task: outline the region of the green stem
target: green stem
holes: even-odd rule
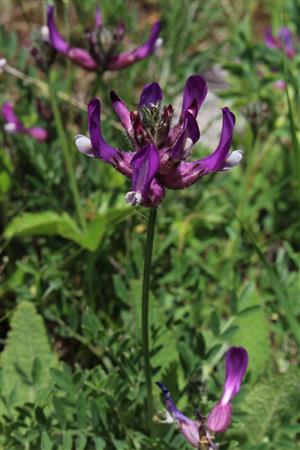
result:
[[[73,163],[70,151],[68,140],[65,132],[64,127],[58,105],[56,91],[54,73],[50,73],[49,82],[50,98],[54,119],[58,134],[63,153],[64,160],[70,189],[72,194],[73,200],[75,207],[78,220],[80,225],[82,229],[85,229],[86,223],[82,209],[81,204],[80,197],[74,170]]]
[[[97,73],[96,77],[92,86],[91,93],[91,98],[97,96],[99,88],[101,84],[103,75],[103,71]]]
[[[147,395],[147,413],[149,428],[152,435],[152,425],[153,407],[152,384],[149,344],[149,301],[150,279],[152,255],[156,221],[157,209],[151,207],[149,214],[149,218],[145,253],[143,278],[142,297],[141,319],[142,325],[142,339],[143,347],[144,367],[144,371],[146,383]]]

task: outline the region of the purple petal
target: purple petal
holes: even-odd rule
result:
[[[147,142],[151,141],[151,138],[148,133],[139,116],[136,112],[132,112],[130,115],[132,124],[133,125],[134,135],[135,141],[138,147],[140,148],[145,146]]]
[[[95,61],[87,51],[83,49],[75,47],[71,47],[67,53],[67,55],[72,61],[88,70],[97,70],[99,67]]]
[[[48,6],[47,11],[47,22],[49,31],[49,35],[50,43],[54,49],[63,54],[69,57],[72,61],[88,70],[95,70],[99,67],[94,60],[88,52],[83,49],[70,46],[63,38],[58,31],[55,24],[54,19],[54,6]]]
[[[192,140],[194,144],[198,141],[200,137],[200,133],[197,121],[196,120],[192,114],[188,113],[187,112],[188,126],[188,137]]]
[[[243,379],[248,366],[248,354],[246,350],[242,347],[231,347],[228,351],[226,355],[226,373],[224,391],[221,400],[222,405],[229,403],[233,398],[240,390]]]
[[[148,144],[143,148],[136,152],[131,161],[131,165],[133,169],[132,182],[132,192],[140,193],[142,199],[146,200],[148,195],[151,183],[159,169],[159,165],[160,163],[158,151],[154,144]]]
[[[69,49],[69,45],[62,37],[58,31],[55,24],[54,19],[54,6],[48,6],[47,11],[47,23],[49,30],[49,34],[50,42],[55,49],[59,52],[64,54],[68,54],[67,53]]]
[[[216,150],[212,154],[205,158],[191,162],[182,161],[177,168],[166,175],[162,175],[162,181],[165,187],[173,189],[181,189],[190,186],[203,176],[216,171],[221,171],[229,168],[227,164],[227,156],[231,145],[234,125],[235,121],[235,117],[231,111],[227,108],[223,108],[223,125],[219,144]]]
[[[190,444],[195,448],[199,448],[200,441],[199,430],[200,422],[192,420],[187,417],[178,410],[169,392],[165,386],[161,383],[157,382],[158,387],[162,390],[164,399],[164,403],[167,410],[171,415],[176,422],[179,429],[186,441]]]
[[[185,121],[183,125],[183,127],[173,147],[172,152],[172,159],[175,161],[182,161],[184,158],[184,150],[185,144],[187,137],[187,119],[185,119]]]
[[[164,175],[160,175],[163,184],[166,188],[173,189],[182,189],[188,187],[194,183],[206,173],[202,170],[199,162],[188,162],[182,161],[177,168]]]
[[[1,108],[1,114],[6,123],[14,125],[14,131],[15,131],[19,132],[24,130],[24,127],[21,122],[18,118],[13,109],[12,103],[8,102],[4,102]]]
[[[26,133],[36,139],[37,141],[42,142],[46,141],[48,138],[48,132],[44,129],[40,127],[32,127],[26,129]]]
[[[218,147],[216,149],[212,154],[198,161],[201,163],[201,169],[205,171],[205,174],[209,174],[208,173],[222,170],[225,164],[226,158],[230,149],[232,141],[234,125],[235,125],[235,117],[233,113],[227,108],[222,108],[223,116],[223,121],[221,135]]]
[[[172,150],[172,159],[175,161],[181,161],[190,156],[193,145],[197,142],[200,136],[200,133],[198,125],[194,117],[187,111],[183,125],[178,137]]]
[[[167,410],[171,415],[174,419],[179,420],[186,417],[177,409],[177,408],[172,398],[170,393],[164,384],[160,382],[156,382],[156,385],[159,387],[163,394],[164,402],[165,406]]]
[[[125,33],[125,23],[122,21],[120,21],[117,26],[115,30],[113,35],[116,42],[119,42],[123,40]]]
[[[165,195],[165,189],[162,185],[158,180],[154,178],[151,183],[148,195],[146,201],[142,203],[144,207],[145,206],[151,207],[153,208],[157,208],[162,201]]]
[[[129,134],[132,132],[133,128],[130,116],[130,112],[123,101],[121,99],[115,92],[116,91],[111,91],[110,94],[111,99],[114,111],[115,111],[119,118],[122,124],[125,129]]]
[[[214,407],[210,413],[207,420],[207,425],[210,431],[215,432],[222,432],[226,431],[229,426],[231,422],[232,409],[232,405],[230,403],[225,405],[219,403],[214,406]]]
[[[103,21],[101,11],[99,7],[100,6],[97,6],[95,16],[95,24],[97,28],[101,27],[103,25]]]
[[[286,45],[290,45],[292,42],[292,34],[288,27],[281,27],[279,30],[278,34],[278,38]]]
[[[273,36],[271,28],[267,28],[265,31],[264,37],[264,41],[267,47],[271,49],[279,48],[278,47],[278,43],[277,39]]]
[[[106,162],[109,163],[122,173],[127,176],[131,176],[132,170],[130,164],[132,157],[132,153],[126,153],[122,152],[111,146],[105,141],[102,135],[100,123],[101,104],[99,100],[97,98],[90,100],[88,107],[88,118],[89,132],[92,145],[95,157],[101,159]]]
[[[293,44],[292,34],[288,27],[283,27],[279,29],[278,38],[285,51],[290,58],[293,58],[296,54]]]
[[[196,117],[201,106],[207,94],[207,84],[205,80],[202,76],[198,75],[191,75],[187,80],[184,88],[183,97],[183,101],[181,115],[181,119],[183,119],[188,111],[195,117]]]
[[[140,99],[139,106],[141,107],[145,107],[150,108],[160,103],[163,97],[163,93],[161,88],[159,84],[155,82],[147,84],[146,84],[141,94]]]
[[[214,432],[222,432],[226,430],[230,424],[231,420],[232,408],[231,401],[239,391],[246,371],[248,366],[248,355],[246,350],[242,347],[231,347],[226,354],[226,369],[225,382],[223,394],[221,400],[214,407],[209,415],[207,424],[209,429]]]
[[[197,449],[199,449],[200,440],[199,431],[199,426],[200,426],[199,422],[189,419],[184,422],[178,423],[178,427],[181,433],[187,442],[192,446]]]
[[[101,102],[96,98],[90,101],[88,105],[88,124],[90,137],[95,154],[95,156],[109,163],[113,164],[118,153],[117,149],[114,148],[104,141],[101,131],[100,121],[101,107]]]
[[[108,66],[108,70],[118,70],[126,67],[136,62],[146,58],[150,55],[155,51],[156,47],[157,40],[161,29],[161,22],[156,22],[153,26],[149,37],[147,41],[141,46],[129,52],[124,52],[113,58],[109,61]]]

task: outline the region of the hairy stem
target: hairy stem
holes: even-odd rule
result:
[[[149,345],[149,299],[150,281],[151,265],[153,246],[155,229],[157,209],[151,207],[149,214],[149,218],[145,253],[143,278],[142,297],[142,307],[141,311],[142,333],[143,351],[144,363],[144,371],[146,383],[147,395],[147,413],[149,428],[152,435],[152,425],[153,407],[152,384],[151,367]]]

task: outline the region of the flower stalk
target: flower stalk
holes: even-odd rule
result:
[[[146,246],[145,253],[144,266],[143,279],[142,294],[141,315],[142,337],[143,351],[144,367],[147,395],[147,413],[149,428],[152,435],[152,425],[153,407],[152,384],[151,366],[149,344],[149,300],[150,280],[152,256],[157,212],[157,208],[150,208],[148,225]]]
[[[55,80],[55,74],[52,72],[49,77],[49,84],[50,98],[54,119],[63,153],[63,156],[67,173],[69,185],[73,199],[76,211],[77,217],[80,227],[84,230],[86,226],[86,223],[82,209],[80,198],[79,190],[77,184],[69,145],[67,137],[65,133],[60,112],[59,110],[56,93]]]

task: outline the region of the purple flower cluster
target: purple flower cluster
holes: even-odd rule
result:
[[[15,113],[12,104],[9,102],[4,102],[0,110],[0,112],[5,122],[4,128],[7,133],[19,133],[31,136],[35,139],[40,142],[45,142],[48,138],[48,132],[44,129],[40,127],[25,127]]]
[[[267,47],[271,49],[281,49],[285,52],[288,57],[292,59],[296,56],[296,52],[293,43],[293,37],[291,32],[288,27],[283,27],[279,29],[277,36],[274,36],[271,28],[266,29],[264,40]]]
[[[153,25],[148,40],[142,45],[131,51],[117,53],[117,49],[124,37],[125,33],[125,27],[123,22],[119,23],[112,33],[103,23],[102,17],[99,9],[97,9],[95,17],[95,29],[86,33],[88,44],[88,51],[84,49],[72,46],[66,42],[58,31],[55,24],[54,17],[54,6],[48,6],[47,15],[47,22],[49,34],[48,42],[56,51],[64,55],[80,66],[90,71],[119,70],[131,65],[150,56],[161,44],[161,40],[159,37],[161,27],[161,23],[157,22]]]
[[[168,414],[165,422],[170,423],[175,422],[178,428],[188,443],[195,448],[199,449],[201,444],[205,444],[209,450],[214,450],[218,448],[213,442],[213,434],[226,431],[231,422],[232,408],[231,402],[240,390],[243,379],[248,366],[248,355],[246,350],[242,347],[231,347],[226,355],[226,365],[225,369],[226,373],[223,393],[221,399],[212,409],[207,418],[200,416],[195,420],[190,419],[183,414],[176,406],[168,390],[162,383],[158,382],[157,385],[162,391],[164,399],[164,403]]]
[[[207,84],[199,74],[188,77],[184,88],[181,112],[177,123],[172,126],[173,106],[169,105],[161,108],[163,93],[158,83],[147,84],[142,91],[137,110],[131,113],[125,104],[115,92],[111,92],[112,105],[133,147],[133,151],[125,152],[108,144],[102,135],[100,121],[101,103],[97,98],[91,100],[88,106],[89,138],[82,135],[76,136],[75,140],[78,150],[88,156],[100,159],[110,164],[123,174],[131,179],[132,187],[126,196],[126,201],[133,205],[142,205],[148,207],[157,207],[164,198],[166,188],[171,189],[183,189],[193,184],[203,176],[213,172],[225,171],[239,164],[242,158],[242,150],[229,152],[231,146],[235,121],[235,116],[227,107],[223,108],[223,122],[219,144],[215,150],[208,156],[191,162],[187,161],[191,154],[194,146],[201,136],[196,119],[199,110],[207,94]]]

